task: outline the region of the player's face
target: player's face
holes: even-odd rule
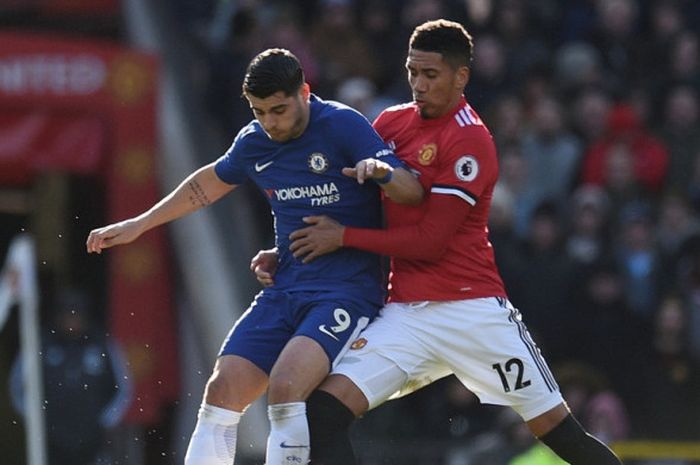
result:
[[[281,91],[263,99],[250,95],[246,95],[254,115],[270,139],[282,143],[298,137],[304,132],[309,120],[309,99],[310,91],[308,85],[304,84],[298,93],[288,96]]]
[[[466,66],[455,69],[446,62],[440,53],[410,49],[408,55],[406,63],[409,84],[412,90],[413,98],[418,107],[423,118],[436,118],[445,114],[456,106],[462,95],[470,72]]]

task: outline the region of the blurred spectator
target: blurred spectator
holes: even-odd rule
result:
[[[610,208],[608,196],[600,186],[584,185],[576,189],[571,197],[570,206],[570,226],[566,241],[566,253],[576,264],[588,265],[600,260],[608,253]]]
[[[393,95],[395,101],[402,102],[409,98],[405,96],[408,91],[405,82],[405,76],[400,72],[404,67],[404,56],[397,50],[403,50],[408,40],[408,31],[397,31],[395,25],[395,19],[398,15],[399,4],[395,1],[389,0],[356,0],[359,17],[359,26],[364,32],[371,46],[371,51],[376,68],[374,84],[380,94],[384,94],[388,89],[395,90],[399,95]]]
[[[556,52],[555,57],[555,75],[559,84],[564,92],[569,93],[582,88],[602,84],[603,76],[601,58],[599,51],[590,44],[582,41],[578,41],[562,45]]]
[[[686,30],[677,36],[672,45],[669,56],[670,62],[667,68],[670,72],[666,74],[666,81],[671,84],[678,84],[682,83],[694,86],[696,89],[700,87],[700,41],[697,32],[688,31]]]
[[[92,307],[85,292],[74,290],[64,290],[60,294],[54,310],[53,323],[44,333],[42,343],[42,358],[48,451],[49,465],[92,465],[100,453],[105,449],[107,432],[119,424],[131,401],[131,386],[124,357],[113,341],[98,330],[92,320]],[[19,357],[14,366],[11,380],[13,401],[16,409],[22,413],[26,401],[36,402],[40,399],[25,399],[22,384],[22,364]]]
[[[493,27],[497,35],[502,41],[505,52],[506,64],[508,71],[509,79],[515,82],[523,80],[530,72],[534,68],[547,63],[550,52],[548,45],[541,38],[538,29],[531,26],[533,22],[531,16],[535,11],[528,7],[529,2],[525,0],[502,0],[494,10]]]
[[[499,151],[499,158],[502,149],[508,145],[519,145],[524,132],[524,114],[523,103],[516,95],[507,93],[499,97],[497,101],[492,105],[489,119],[494,128],[492,132],[495,142]]]
[[[574,363],[566,363],[556,368],[555,371],[559,386],[571,410],[589,432],[607,444],[626,439],[629,433],[629,418],[624,405],[619,395],[611,389],[605,375],[595,368],[584,364]]]
[[[263,44],[258,44],[258,51],[265,48],[283,47],[293,52],[298,58],[304,71],[304,76],[306,80],[311,86],[313,90],[320,80],[320,65],[313,52],[313,48],[308,38],[307,34],[303,32],[299,15],[303,13],[295,9],[291,6],[286,6],[275,11],[273,17],[270,22]]]
[[[627,301],[634,313],[646,319],[651,319],[654,310],[658,304],[663,270],[663,264],[655,241],[653,212],[648,204],[640,202],[635,202],[627,205],[619,212],[618,225],[615,241],[615,258],[622,273]]]
[[[570,296],[575,282],[573,264],[563,251],[564,228],[560,211],[554,202],[544,201],[534,210],[527,237],[522,246],[522,265],[515,283],[510,283],[511,299],[514,305],[521,310],[525,322],[548,359],[554,364],[558,361],[569,342],[566,329],[570,327],[571,307]]]
[[[639,185],[652,192],[658,192],[662,187],[667,171],[668,157],[667,148],[646,129],[641,123],[638,116],[630,106],[622,104],[613,108],[609,114],[606,132],[601,139],[593,144],[584,156],[581,181],[585,183],[602,184],[617,182],[609,176],[627,174],[618,172],[624,170],[634,176]],[[631,168],[626,166],[613,172],[610,171],[609,158],[618,157],[624,152],[630,158]],[[606,164],[609,170],[606,174]]]
[[[492,104],[496,102],[498,96],[512,90],[513,86],[509,79],[504,46],[497,36],[484,33],[474,44],[474,63],[466,89],[466,94],[472,106],[480,113],[488,113]]]
[[[220,129],[226,134],[233,134],[250,119],[250,110],[241,97],[241,86],[247,64],[255,54],[261,40],[261,32],[258,18],[255,10],[241,7],[237,9],[230,19],[229,34],[222,47],[211,50],[209,73],[205,96],[207,108],[220,124]]]
[[[572,296],[572,302],[568,310],[572,314],[567,332],[570,341],[563,353],[572,360],[576,360],[588,366],[596,368],[611,384],[615,391],[624,396],[637,389],[636,371],[643,368],[644,359],[638,355],[645,352],[650,342],[650,322],[635,313],[626,301],[624,280],[619,267],[614,261],[604,258],[586,268],[584,273],[579,277],[577,289]]]
[[[673,192],[665,194],[659,206],[659,214],[656,229],[656,235],[660,252],[665,262],[669,265],[667,271],[663,274],[672,280],[674,279],[672,265],[678,260],[678,256],[683,245],[689,238],[700,233],[700,221],[694,213],[687,199],[683,196]]]
[[[637,373],[638,378],[636,410],[639,414],[635,423],[638,430],[637,435],[645,438],[687,440],[700,440],[700,366],[697,359],[691,355],[688,345],[688,316],[682,300],[672,294],[664,298],[655,315],[653,341],[650,354],[645,356],[645,368]]]
[[[608,116],[612,107],[612,100],[608,93],[597,87],[587,87],[578,94],[571,109],[571,119],[574,130],[581,139],[586,147],[602,139],[606,131],[607,127]]]
[[[606,85],[613,89],[623,90],[636,77],[632,71],[638,68],[640,57],[636,54],[640,52],[638,45],[639,20],[639,3],[635,0],[607,0],[603,1],[595,1],[598,20],[590,41],[596,47],[603,58],[605,72]]]
[[[518,238],[524,238],[527,234],[531,215],[537,204],[539,194],[529,181],[530,168],[522,152],[519,144],[512,144],[500,148],[499,157],[499,178],[497,185],[509,192],[514,200],[513,219],[513,231]]]
[[[664,116],[661,137],[669,150],[669,167],[666,179],[666,188],[682,191],[688,184],[692,176],[691,165],[696,154],[700,152],[700,102],[697,91],[692,87],[685,85],[672,87],[666,98],[663,108]]]
[[[681,2],[674,0],[657,0],[650,5],[649,19],[650,23],[650,32],[644,40],[643,49],[643,61],[648,72],[644,79],[649,82],[658,85],[665,81],[670,50],[675,39],[683,31],[685,19],[681,7]]]
[[[525,133],[522,140],[522,152],[528,166],[530,189],[536,192],[537,201],[547,198],[551,198],[564,200],[572,188],[581,156],[582,147],[578,139],[569,132],[565,123],[566,119],[560,104],[552,95],[536,100],[531,111],[530,124]]]
[[[316,92],[322,95],[333,95],[336,88],[343,80],[350,76],[359,76],[374,80],[377,76],[377,66],[372,50],[372,45],[364,34],[358,34],[351,0],[324,0],[320,2],[317,21],[313,22],[310,38],[314,54],[320,67],[320,78]]]
[[[518,273],[522,265],[518,248],[519,242],[514,230],[514,221],[515,199],[512,193],[501,184],[497,184],[494,189],[489,217],[489,241],[492,243],[496,262],[507,290],[510,294],[510,283],[516,282],[518,278]]]

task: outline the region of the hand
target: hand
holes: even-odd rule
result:
[[[358,162],[354,168],[346,167],[342,169],[342,173],[347,176],[356,178],[359,184],[364,184],[366,179],[383,179],[389,172],[393,171],[393,168],[385,162],[374,158],[368,158]]]
[[[131,242],[138,238],[144,231],[141,222],[135,219],[130,219],[99,228],[95,229],[90,232],[86,242],[86,248],[88,253],[101,253],[103,249],[109,248],[118,245],[126,244]]]
[[[274,249],[261,250],[253,257],[250,264],[250,268],[254,273],[258,282],[264,287],[270,287],[274,285],[273,275],[275,274],[278,262],[277,248],[272,248]]]
[[[342,241],[345,227],[334,220],[326,216],[311,216],[303,218],[303,221],[311,226],[300,229],[291,233],[289,237],[292,242],[289,246],[295,258],[304,257],[302,263],[308,263],[322,255],[330,253],[342,247]]]

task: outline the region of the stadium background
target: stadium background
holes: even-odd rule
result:
[[[371,119],[385,106],[410,99],[402,66],[409,32],[423,20],[443,17],[461,21],[474,36],[476,49],[467,98],[490,127],[499,149],[501,179],[493,203],[491,234],[506,286],[557,375],[565,395],[585,426],[637,463],[675,465],[700,460],[700,106],[700,2],[692,0],[316,0],[301,1],[125,0],[0,0],[0,255],[19,232],[30,232],[35,240],[41,293],[41,321],[48,330],[64,289],[76,289],[87,294],[94,323],[122,346],[135,390],[128,413],[109,434],[99,463],[151,465],[181,462],[211,362],[225,331],[259,288],[246,268],[255,251],[272,243],[270,217],[259,194],[248,186],[210,209],[151,233],[129,247],[94,257],[85,255],[83,243],[89,229],[145,209],[194,168],[217,157],[251,116],[239,90],[247,61],[264,47],[285,46],[301,59],[314,92],[353,105]],[[353,432],[362,464],[555,464],[537,448],[514,416],[501,408],[478,406],[468,392],[449,379],[368,414]],[[20,348],[19,315],[14,311],[0,331],[0,447],[3,465],[25,464],[24,419],[10,406],[9,373]],[[267,431],[262,407],[256,403],[241,429],[241,462],[259,463]]]

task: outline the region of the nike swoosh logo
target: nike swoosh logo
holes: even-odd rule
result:
[[[254,167],[256,172],[261,172],[274,163],[274,161],[270,161],[268,162],[263,164],[259,164],[256,162]]]
[[[325,325],[320,325],[318,328],[320,331],[331,337],[337,341],[339,341],[338,337],[333,333],[327,329]]]
[[[289,445],[285,443],[287,442],[283,442],[279,444],[281,448],[307,448],[308,450],[309,446],[307,445]]]

